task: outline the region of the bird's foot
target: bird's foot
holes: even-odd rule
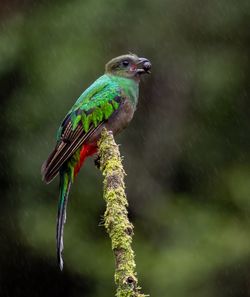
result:
[[[98,154],[94,160],[94,163],[97,168],[100,169],[100,157]]]

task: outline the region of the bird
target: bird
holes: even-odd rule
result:
[[[97,143],[104,127],[115,135],[125,129],[132,119],[137,106],[139,93],[139,85],[142,74],[150,73],[151,67],[151,63],[149,60],[130,53],[113,58],[105,66],[105,72],[83,92],[69,111],[61,123],[57,132],[55,149],[49,155],[47,159],[43,164],[41,169],[42,179],[45,183],[50,183],[59,174],[59,199],[57,216],[56,235],[57,261],[61,271],[63,268],[63,237],[64,225],[66,221],[66,210],[70,189],[86,158],[93,155],[97,154]]]

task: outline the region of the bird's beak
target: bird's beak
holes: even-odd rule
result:
[[[138,60],[137,67],[138,65],[137,73],[139,74],[143,74],[148,73],[148,74],[152,73],[150,71],[151,67],[151,63],[148,59],[144,58],[139,58]]]

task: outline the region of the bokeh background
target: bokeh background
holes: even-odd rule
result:
[[[58,188],[57,181],[45,186],[41,181],[40,166],[54,145],[55,132],[67,111],[86,87],[103,73],[105,63],[115,56],[130,52],[149,58],[153,63],[152,75],[144,78],[141,84],[140,102],[134,119],[129,128],[117,138],[124,160],[130,217],[135,226],[134,246],[139,279],[144,292],[152,296],[191,297],[250,297],[250,166],[250,0],[220,0],[200,1],[170,0],[102,1],[98,0],[48,1],[28,0],[19,1],[1,0],[0,5],[0,97],[1,101],[0,150],[0,297],[13,297],[68,296],[104,297],[114,296],[115,288],[113,281],[114,262],[109,239],[101,223],[105,207],[102,197],[102,177],[91,159],[86,162],[71,192],[65,231],[64,269],[61,273],[56,264],[55,241],[55,229]]]

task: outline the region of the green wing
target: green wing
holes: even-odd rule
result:
[[[66,117],[64,121],[70,121],[72,124],[72,128],[73,132],[78,126],[80,122],[86,134],[92,126],[97,127],[103,120],[107,120],[111,116],[113,112],[117,110],[121,101],[121,89],[115,84],[109,84],[105,85],[105,87],[97,93],[92,96],[89,101],[85,100],[74,105],[69,113]],[[63,131],[65,125],[63,121],[61,131]]]
[[[101,85],[98,80],[88,89],[83,93],[73,106],[63,121],[58,131],[57,138],[57,144],[54,150],[50,155],[48,159],[44,164],[42,169],[43,177],[46,182],[50,182],[57,174],[62,165],[75,153],[77,149],[81,147],[83,143],[87,141],[92,134],[104,124],[106,120],[110,118],[119,108],[124,98],[121,90],[117,83],[112,82],[112,80],[107,81],[106,78]],[[95,83],[98,83],[98,90],[94,89]]]

